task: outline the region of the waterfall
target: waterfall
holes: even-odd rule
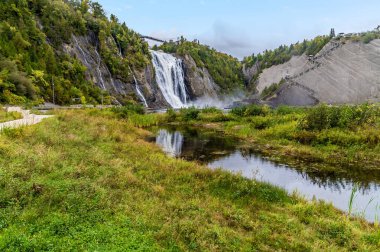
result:
[[[117,42],[115,38],[112,36],[110,37],[112,37],[114,42],[116,46],[118,51],[118,56],[120,57],[124,57],[122,55],[122,51],[120,46]]]
[[[148,109],[148,105],[146,100],[142,92],[139,87],[138,82],[136,78],[134,73],[130,67],[129,65],[128,67],[129,69],[132,74],[133,78],[134,78],[135,86],[137,94],[142,102],[144,103],[145,107],[147,107]]]
[[[98,74],[102,87],[102,89],[106,90],[105,84],[104,80],[103,75],[100,69],[102,61],[102,60],[96,48],[95,47],[95,52],[97,59],[97,63],[96,70]],[[105,65],[105,70],[106,70],[110,80],[111,84],[115,91],[117,91],[117,89],[115,85],[114,81],[112,77],[112,75],[108,67],[106,66]]]
[[[112,85],[115,91],[119,91],[118,90],[115,84],[114,80],[110,71],[108,67],[106,65],[105,69],[106,67],[107,73],[109,76],[110,82],[111,80],[111,85]]]
[[[147,102],[142,92],[139,87],[137,80],[134,74],[133,75],[133,76],[135,84],[137,94],[143,103],[144,103],[145,107],[149,107],[148,106]]]
[[[72,36],[75,41],[76,44],[79,50],[82,55],[85,62],[86,67],[89,67],[90,66],[89,62],[88,62],[86,57],[87,55],[84,51],[80,45],[80,44],[77,39],[76,36]]]
[[[184,78],[184,74],[182,64],[182,60],[178,59],[171,55],[166,53],[150,50],[153,58],[153,64],[155,68],[157,82],[160,89],[165,99],[173,108],[177,108],[186,107],[189,99],[186,89]]]
[[[171,156],[176,157],[180,156],[182,152],[182,148],[184,141],[184,136],[179,132],[171,133],[166,130],[160,130],[158,133],[156,140],[156,144],[161,147],[164,151],[165,152]]]
[[[100,55],[99,54],[97,50],[98,49],[95,49],[95,53],[97,57],[97,65],[96,69],[99,76],[99,77],[102,87],[103,90],[106,90],[105,84],[104,83],[103,76],[100,69],[101,61]]]

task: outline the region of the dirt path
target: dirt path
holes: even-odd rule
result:
[[[23,117],[22,119],[15,120],[2,123],[0,123],[0,131],[1,131],[5,128],[16,128],[24,126],[31,125],[39,123],[44,119],[47,118],[52,117],[52,115],[40,115],[30,114],[30,110],[22,110],[21,108],[17,107],[11,107],[6,110],[9,112],[13,111],[21,113]]]

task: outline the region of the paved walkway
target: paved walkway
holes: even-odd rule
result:
[[[17,120],[0,123],[0,131],[1,131],[5,128],[16,128],[24,126],[31,125],[39,123],[44,119],[47,118],[52,117],[52,115],[40,115],[30,114],[30,110],[22,110],[21,108],[17,107],[10,107],[6,109],[9,112],[13,112],[13,111],[21,113],[23,118]]]

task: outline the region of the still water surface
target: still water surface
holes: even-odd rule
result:
[[[194,128],[177,128],[165,128],[155,129],[156,135],[154,140],[168,155],[192,161],[197,161],[207,165],[213,169],[220,168],[234,173],[238,173],[246,177],[269,183],[280,187],[291,193],[296,191],[308,199],[314,198],[330,202],[336,207],[344,211],[348,211],[348,204],[352,189],[355,184],[360,184],[360,190],[356,196],[354,202],[354,212],[357,214],[363,214],[366,219],[370,221],[374,221],[376,216],[380,211],[377,206],[380,202],[379,191],[380,184],[375,180],[371,180],[371,176],[367,174],[366,175],[326,173],[306,172],[296,168],[270,161],[255,151],[245,148],[240,147],[238,140],[234,138],[225,136],[222,133],[202,130]]]

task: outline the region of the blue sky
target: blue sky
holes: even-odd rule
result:
[[[380,0],[374,0],[231,0],[97,0],[109,14],[114,13],[121,21],[125,21],[129,27],[142,34],[154,36],[165,39],[175,38],[182,35],[189,39],[199,39],[200,41],[239,58],[284,44],[301,41],[305,38],[312,38],[318,35],[328,34],[331,28],[335,28],[336,32],[355,32],[371,30],[380,24]]]

